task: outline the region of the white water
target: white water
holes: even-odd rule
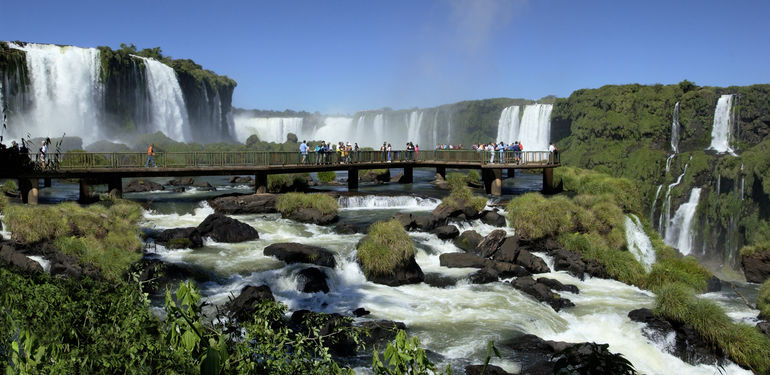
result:
[[[512,143],[518,140],[520,125],[520,106],[511,106],[503,109],[498,124],[498,132],[495,141],[499,142],[501,141],[507,144]]]
[[[408,210],[432,210],[439,205],[440,200],[433,198],[425,198],[409,196],[380,196],[368,195],[366,196],[342,196],[338,198],[338,204],[341,209],[373,209],[382,208]]]
[[[323,126],[319,127],[311,134],[303,134],[302,139],[311,140],[333,142],[337,141],[342,141],[347,135],[352,134],[355,130],[353,127],[353,119],[349,117],[326,117],[323,122]],[[350,139],[351,145],[357,140]],[[363,147],[362,143],[358,142],[359,146]],[[359,137],[355,137],[355,139],[359,139]]]
[[[67,46],[63,47],[52,45],[30,43],[22,46],[9,42],[9,47],[25,51],[30,83],[29,92],[32,98],[32,108],[16,117],[16,123],[8,130],[17,138],[22,137],[29,133],[33,137],[60,137],[64,134],[81,137],[86,144],[99,139],[100,121],[99,117],[103,100],[103,86],[99,80],[100,64],[100,53],[98,49]]]
[[[678,208],[674,217],[671,221],[665,235],[665,243],[679,250],[682,255],[689,255],[692,250],[693,239],[692,228],[692,221],[696,212],[701,192],[701,188],[693,188],[690,195],[688,202],[683,204]]]
[[[730,147],[731,136],[732,118],[731,114],[732,110],[733,95],[722,95],[718,100],[715,110],[714,117],[714,121],[712,131],[712,139],[709,148],[720,153],[728,153],[735,156],[734,150]]]
[[[656,255],[650,240],[644,231],[640,221],[635,215],[631,214],[626,216],[625,223],[625,231],[628,250],[634,255],[638,262],[642,264],[647,272],[651,271],[652,265],[656,259]]]
[[[286,142],[288,134],[292,133],[298,136],[301,142],[304,135],[302,132],[303,118],[261,117],[255,117],[235,116],[235,129],[237,140],[244,143],[249,136],[256,134],[261,141],[268,142],[282,143]]]
[[[654,216],[656,203],[661,190],[663,185],[659,184],[657,189],[651,206],[650,218],[650,222],[653,226],[654,220]]]
[[[38,263],[42,267],[45,272],[50,272],[51,262],[48,260],[40,256],[26,256],[30,259]]]
[[[190,133],[188,115],[182,91],[177,79],[175,71],[167,65],[154,59],[133,55],[142,60],[147,68],[147,83],[151,105],[152,129],[163,132],[167,136],[175,140],[188,142],[192,141]]]
[[[659,221],[659,233],[664,236],[667,232],[669,223],[671,219],[670,217],[671,207],[671,198],[670,194],[673,187],[677,186],[681,181],[683,177],[686,173],[689,163],[687,163],[684,168],[682,174],[679,175],[676,181],[668,186],[664,200],[664,205]],[[691,155],[689,160],[693,159]]]
[[[679,119],[679,112],[680,104],[678,101],[675,105],[672,124],[671,135],[671,151],[675,154],[679,152],[678,148],[680,128]]]
[[[550,139],[550,118],[553,107],[551,104],[535,104],[525,106],[520,121],[519,118],[519,106],[506,107],[502,112],[498,124],[498,136],[496,141],[502,141],[507,144],[518,141],[524,146],[526,151],[541,151],[548,150]]]

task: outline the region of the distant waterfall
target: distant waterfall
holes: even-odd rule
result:
[[[687,163],[684,168],[682,174],[680,174],[675,182],[671,184],[669,184],[666,193],[663,203],[664,204],[659,221],[659,232],[662,235],[666,235],[668,232],[668,227],[671,220],[671,198],[670,194],[673,187],[677,186],[681,181],[683,177],[686,173],[689,163]],[[691,155],[690,160],[693,159]]]
[[[524,146],[526,151],[543,151],[548,149],[550,138],[550,118],[553,107],[551,104],[534,104],[525,106],[521,120],[518,120],[518,106],[509,107],[503,110],[498,125],[498,139],[495,141],[502,141],[506,143],[511,143],[518,141]]]
[[[730,139],[732,123],[731,118],[733,95],[722,95],[718,100],[715,110],[713,127],[712,130],[712,139],[709,148],[721,153],[728,153],[732,155],[736,155],[730,145]]]
[[[28,43],[22,46],[9,42],[9,47],[26,51],[26,64],[29,72],[30,86],[29,91],[32,98],[32,108],[15,118],[17,122],[13,128],[19,137],[28,132],[34,137],[60,137],[63,133],[80,136],[87,142],[98,140],[100,127],[100,115],[103,102],[103,86],[99,79],[100,65],[100,51],[94,48],[63,47],[52,45]]]
[[[235,130],[237,137],[240,142],[245,142],[249,136],[256,134],[261,141],[268,142],[282,143],[286,142],[289,133],[293,133],[299,137],[305,136],[301,134],[303,122],[303,118],[257,117],[253,117],[235,116]]]
[[[313,130],[312,134],[302,134],[302,139],[310,141],[311,140],[333,142],[344,140],[352,142],[357,142],[355,139],[345,138],[345,134],[355,134],[358,130],[352,126],[353,124],[353,119],[349,117],[326,117],[323,121],[323,125]],[[358,146],[362,146],[360,141]]]
[[[498,124],[498,129],[497,136],[495,140],[497,142],[503,141],[507,144],[512,143],[518,139],[520,124],[520,106],[511,106],[503,109]]]
[[[646,271],[649,272],[656,258],[655,252],[649,238],[644,231],[640,221],[635,215],[630,214],[626,216],[625,223],[625,231],[628,250],[632,253],[639,263],[642,264]]]
[[[651,225],[654,221],[654,216],[656,203],[663,185],[661,183],[657,188],[651,207],[650,218]]]
[[[188,116],[183,94],[174,70],[169,66],[151,58],[133,56],[144,61],[147,71],[147,83],[151,104],[151,117],[154,130],[163,132],[168,137],[176,140],[191,141]]]
[[[672,124],[671,135],[671,150],[674,154],[678,153],[679,135],[680,131],[679,116],[680,102],[677,102],[675,105]]]
[[[691,232],[692,228],[692,221],[695,215],[701,192],[701,188],[693,188],[690,195],[688,202],[683,204],[678,208],[674,217],[671,221],[669,230],[667,230],[665,237],[665,243],[670,246],[677,248],[681,254],[688,255],[692,252],[693,236]]]
[[[408,120],[407,137],[409,140],[413,140],[419,142],[421,128],[423,120],[423,111],[413,111],[409,116]]]

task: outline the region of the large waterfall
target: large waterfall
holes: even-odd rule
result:
[[[353,126],[353,119],[349,117],[325,117],[323,120],[322,125],[314,129],[310,134],[304,133],[301,138],[308,140],[323,140],[329,142],[339,141],[339,137],[344,137],[345,134],[353,134],[354,129]],[[350,139],[351,143],[358,141]],[[362,145],[359,141],[359,146],[363,146]]]
[[[292,133],[301,138],[305,135],[301,133],[303,123],[303,119],[298,117],[283,118],[281,117],[251,117],[235,116],[236,135],[239,141],[244,142],[250,136],[256,134],[261,141],[280,143],[286,142],[288,134]]]
[[[692,222],[696,212],[701,192],[701,188],[693,188],[690,195],[688,202],[683,204],[677,209],[676,213],[670,223],[665,235],[665,243],[679,250],[682,255],[688,255],[692,252],[693,236],[691,232],[692,228]]]
[[[732,109],[733,95],[722,95],[718,100],[715,110],[712,132],[712,139],[709,148],[721,153],[728,153],[732,155],[736,155],[730,145],[730,139],[732,123],[732,119],[731,115]]]
[[[86,143],[100,138],[100,116],[103,99],[103,86],[99,80],[100,64],[100,51],[94,48],[64,47],[52,45],[28,43],[22,46],[14,43],[8,43],[9,47],[25,51],[27,68],[29,73],[29,92],[33,99],[31,108],[16,118],[11,130],[14,136],[20,137],[27,133],[36,136],[60,137],[64,134],[81,136]]]
[[[519,120],[519,106],[508,107],[503,110],[498,125],[498,137],[497,141],[502,141],[506,143],[511,143],[518,141],[523,145],[527,151],[543,151],[548,149],[550,138],[550,119],[553,105],[549,104],[532,104],[524,107],[523,114]]]
[[[151,104],[152,122],[157,130],[161,131],[170,138],[177,140],[191,141],[191,135],[189,131],[188,116],[183,94],[175,73],[172,68],[154,59],[134,56],[143,60],[147,69],[147,82]]]

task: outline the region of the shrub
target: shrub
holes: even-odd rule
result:
[[[551,235],[556,235],[574,230],[574,215],[576,211],[576,207],[570,199],[563,196],[555,196],[551,198],[546,198],[538,193],[527,193],[510,201],[507,207],[508,216],[511,226],[516,229],[518,234],[534,239],[539,239]]]
[[[593,194],[595,195],[608,194],[612,195],[624,211],[638,213],[641,208],[640,200],[641,200],[638,189],[631,180],[609,176],[609,175],[589,170],[567,167],[555,168],[554,174],[554,178],[561,181],[563,189],[567,191],[571,191],[580,194]]]
[[[18,192],[18,187],[15,181],[11,179],[7,179],[3,184],[2,187],[2,191],[6,193]]]
[[[598,233],[566,233],[559,236],[558,241],[566,248],[581,253],[584,259],[592,259],[603,265],[608,276],[616,280],[632,285],[643,287],[646,281],[644,268],[634,257],[630,252],[616,249],[607,246],[606,241]]]
[[[336,173],[333,171],[320,171],[322,172],[317,172],[318,180],[323,183],[327,183],[335,180],[336,178]]]
[[[442,204],[446,204],[454,208],[468,207],[469,206],[479,211],[483,210],[486,206],[487,200],[485,197],[473,195],[471,191],[467,186],[466,177],[459,173],[451,173],[447,175],[447,180],[451,188],[450,194],[442,200]]]
[[[467,174],[465,178],[467,183],[474,184],[480,184],[481,182],[481,178],[478,171],[471,169]]]
[[[760,315],[766,320],[770,320],[770,279],[766,280],[760,287],[757,302],[757,306],[760,311]]]
[[[383,221],[372,224],[369,228],[368,234],[359,242],[357,256],[362,269],[367,276],[374,275],[386,275],[391,274],[396,267],[405,263],[415,255],[415,249],[412,241],[399,221],[394,219],[387,221]]]
[[[697,260],[690,256],[681,256],[677,258],[660,258],[654,263],[651,271],[647,276],[647,280],[644,287],[654,292],[663,286],[672,283],[682,283],[700,292],[705,291],[708,281],[712,275],[706,268],[699,264]]]
[[[770,251],[770,241],[768,241],[752,245],[747,245],[742,247],[740,251],[741,256],[744,257],[752,255],[757,252],[765,252]]]
[[[325,215],[337,213],[339,208],[337,201],[332,196],[322,194],[288,193],[280,195],[276,202],[276,209],[281,213],[286,215],[300,208],[312,208],[316,209]]]
[[[272,174],[268,175],[267,191],[274,193],[279,193],[289,191],[298,191],[305,190],[308,186],[307,179],[308,173],[303,173],[299,174]]]

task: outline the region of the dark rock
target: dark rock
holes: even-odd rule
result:
[[[374,321],[368,321],[358,324],[357,327],[367,331],[370,335],[361,335],[361,340],[364,342],[366,349],[370,349],[376,346],[380,346],[384,347],[386,344],[394,339],[399,330],[406,330],[406,326],[404,323],[387,320],[376,320]]]
[[[365,171],[359,175],[359,182],[363,183],[366,182],[373,182],[384,183],[390,181],[390,171],[387,169],[380,173],[376,173],[376,170],[369,170]]]
[[[192,185],[196,182],[193,178],[189,177],[181,177],[183,178],[178,178],[170,180],[167,184],[173,186],[187,186]]]
[[[389,274],[374,274],[366,275],[367,280],[372,282],[390,286],[398,286],[408,284],[420,283],[423,282],[425,277],[423,272],[413,257],[411,257],[406,263],[398,266]]]
[[[770,251],[758,251],[750,255],[741,257],[741,263],[747,282],[762,283],[770,277]]]
[[[447,239],[451,239],[457,237],[460,233],[456,226],[450,225],[444,225],[433,229],[432,233],[436,234],[438,238],[443,240]]]
[[[721,291],[722,285],[722,283],[720,279],[715,276],[711,275],[713,276],[708,280],[707,285],[706,292],[717,292]]]
[[[484,284],[499,281],[499,275],[496,269],[492,267],[486,267],[479,270],[470,275],[469,278],[470,282],[474,284]]]
[[[160,184],[151,181],[145,180],[134,180],[127,183],[123,189],[123,193],[144,192],[148,192],[153,191],[164,190],[164,186]]]
[[[401,223],[405,230],[409,231],[415,228],[415,219],[412,214],[406,213],[397,213],[392,217]]]
[[[0,261],[18,269],[23,272],[27,272],[31,273],[38,272],[44,272],[43,267],[37,262],[18,252],[12,247],[8,245],[3,245],[0,248]]]
[[[351,313],[356,317],[360,317],[363,316],[371,314],[369,313],[371,312],[362,307],[360,307],[356,309]]]
[[[500,278],[505,278],[526,276],[530,276],[532,274],[524,268],[518,265],[512,263],[504,262],[494,262],[493,268],[497,271]]]
[[[470,206],[464,206],[463,209],[462,213],[465,217],[466,220],[474,220],[479,218],[481,213],[481,212]]]
[[[505,239],[506,235],[506,231],[497,229],[493,231],[482,240],[477,246],[475,252],[484,258],[488,258],[494,256]]]
[[[505,217],[501,215],[494,211],[482,211],[480,214],[480,218],[483,223],[494,226],[499,227],[506,227],[506,221]]]
[[[339,218],[337,213],[323,214],[318,210],[314,208],[299,208],[286,214],[281,213],[283,217],[292,220],[305,223],[310,223],[318,225],[326,225],[337,222]]]
[[[296,134],[292,133],[289,133],[288,132],[286,141],[292,143],[298,143],[298,138]]]
[[[265,256],[274,256],[287,263],[307,263],[327,267],[334,268],[336,264],[334,257],[334,253],[326,249],[320,247],[296,243],[277,243],[267,246],[264,250]]]
[[[446,288],[451,287],[456,285],[459,280],[459,278],[452,276],[445,275],[440,273],[426,273],[424,283],[432,287],[439,288]]]
[[[440,265],[445,267],[454,268],[484,268],[493,264],[492,261],[470,253],[445,253],[440,255]]]
[[[522,364],[520,373],[530,375],[549,375],[554,374],[554,363],[552,360],[553,356],[575,345],[570,343],[546,340],[530,334],[526,334],[522,336],[504,342],[500,345],[516,351],[517,358]]]
[[[480,234],[473,230],[467,230],[462,232],[458,237],[454,239],[453,243],[459,248],[467,252],[474,252],[479,243],[484,239]]]
[[[513,287],[525,293],[530,295],[540,302],[544,302],[551,306],[556,311],[566,307],[571,307],[575,305],[570,300],[563,298],[557,294],[552,292],[550,288],[545,284],[538,282],[528,275],[524,277],[520,277],[514,280],[511,284]]]
[[[364,233],[365,229],[350,223],[337,223],[334,228],[334,232],[338,234],[349,234]]]
[[[310,267],[302,270],[298,273],[299,285],[299,291],[306,293],[311,293],[320,292],[327,293],[330,291],[326,281],[326,276],[324,272],[318,268],[314,267]]]
[[[654,314],[652,310],[648,308],[640,308],[629,312],[628,317],[633,321],[644,323],[652,329],[662,333],[665,335],[674,330],[674,327],[665,319]]]
[[[229,182],[232,184],[247,184],[254,181],[253,180],[250,176],[241,177],[243,176],[234,176],[230,178]]]
[[[756,328],[766,335],[766,336],[770,337],[770,322],[764,321],[757,323]]]
[[[435,228],[446,223],[437,217],[432,215],[423,215],[421,216],[414,216],[414,223],[417,230],[427,232],[431,231]]]
[[[571,274],[581,279],[585,278],[585,274],[600,278],[609,278],[603,266],[596,261],[591,259],[587,260],[581,260],[582,256],[579,254],[563,248],[560,248],[555,250],[550,251],[549,255],[553,257],[554,261],[554,266],[556,270],[566,270]]]
[[[200,181],[193,184],[193,186],[197,189],[201,191],[214,191],[217,189],[209,183],[204,181]]]
[[[551,272],[547,265],[543,259],[525,250],[519,250],[518,256],[516,258],[516,263],[522,266],[532,273],[544,273]]]
[[[174,187],[170,190],[173,192],[177,193],[181,193],[186,191],[186,188],[182,186],[178,186],[180,187]]]
[[[275,300],[270,288],[266,285],[254,286],[249,285],[244,287],[238,297],[228,303],[227,307],[229,315],[230,316],[240,321],[249,321],[256,311],[256,306],[261,302],[266,300],[273,301]]]
[[[189,241],[190,248],[199,248],[203,246],[203,242],[201,234],[196,227],[187,227],[183,228],[176,228],[164,230],[155,237],[155,242],[163,244],[169,244],[173,240],[185,239]]]
[[[141,283],[143,291],[147,293],[153,294],[178,287],[179,281],[186,280],[193,280],[200,283],[216,280],[216,276],[209,270],[197,265],[185,263],[167,263],[157,259],[143,258],[132,265],[129,271],[130,274],[138,274],[138,279]]]
[[[497,261],[512,263],[515,263],[519,252],[518,238],[512,236],[510,237],[506,237],[494,255],[493,259]]]
[[[216,213],[208,216],[197,228],[202,237],[209,237],[218,242],[223,242],[230,243],[247,241],[259,238],[257,230],[247,224],[221,214]]]
[[[248,214],[271,213],[277,212],[275,207],[276,203],[277,195],[271,194],[253,194],[251,195],[221,196],[208,200],[209,205],[218,213],[227,214]]]
[[[436,217],[440,220],[447,220],[448,218],[457,216],[463,213],[463,207],[457,207],[451,206],[445,203],[441,203],[432,211],[432,215]]]
[[[577,294],[580,292],[577,286],[569,284],[564,284],[558,281],[558,280],[541,277],[537,281],[547,286],[551,289],[557,291],[565,291]]]
[[[470,365],[465,367],[465,374],[468,375],[514,375],[505,371],[501,368],[492,364],[488,365],[484,371],[484,365]]]

